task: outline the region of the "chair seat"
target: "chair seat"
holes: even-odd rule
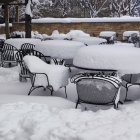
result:
[[[74,82],[76,85],[77,90],[78,98],[76,105],[76,109],[79,103],[83,103],[94,104],[101,105],[110,104],[114,104],[114,108],[118,108],[118,104],[120,100],[120,90],[121,80],[117,77],[113,76],[99,75],[97,72],[96,74],[90,73],[84,73],[82,74],[77,74],[71,78],[71,82]]]
[[[116,87],[115,89],[114,86],[110,83],[102,80],[94,79],[83,79],[77,83],[77,92],[79,93],[80,99],[81,100],[85,101],[86,102],[97,104],[107,104],[113,102],[115,95],[117,91]]]

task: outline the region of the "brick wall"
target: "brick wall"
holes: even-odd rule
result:
[[[0,26],[0,34],[5,34],[5,27],[4,26]],[[10,31],[12,31],[11,28],[13,27],[10,27]]]
[[[87,33],[88,33],[93,36],[98,36],[101,31],[116,31],[118,34],[118,40],[122,40],[122,35],[124,31],[136,30],[140,31],[140,22],[115,22],[111,23],[32,23],[32,30],[34,31],[38,31],[40,33],[45,33],[49,35],[53,32],[51,31],[57,30],[61,33],[66,33],[73,29],[78,30],[82,30]],[[24,31],[24,23],[13,23],[12,31]]]

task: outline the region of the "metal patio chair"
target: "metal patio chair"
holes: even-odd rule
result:
[[[41,59],[47,63],[48,63],[48,60],[46,60],[46,56],[44,56],[41,52],[34,50],[27,51],[23,50],[19,50],[15,55],[15,56],[17,63],[19,63],[21,70],[19,75],[19,79],[21,82],[23,78],[26,79],[27,78],[31,78],[30,72],[29,71],[23,61],[23,57],[27,55],[31,55],[39,57]],[[48,58],[50,58],[49,55]]]
[[[28,72],[29,72],[29,73],[31,77],[31,87],[28,93],[29,96],[35,89],[42,88],[45,90],[46,90],[46,88],[50,90],[51,92],[51,97],[53,95],[54,89],[52,85],[50,84],[49,79],[47,74],[45,73],[31,72],[28,67],[26,67]],[[37,79],[40,75],[42,80],[42,78],[46,80],[45,84],[46,82],[47,84],[47,86],[46,84],[44,88],[44,86],[40,84],[36,84],[36,79]],[[67,97],[66,86],[63,86],[65,90],[65,93],[67,99]],[[61,86],[60,88],[62,88]]]
[[[74,76],[71,78],[71,82],[76,84],[77,91],[78,97],[78,98],[75,109],[76,108],[78,107],[78,104],[83,103],[99,105],[102,105],[113,104],[115,109],[119,108],[118,107],[119,100],[120,94],[120,89],[121,81],[120,81],[114,76],[109,76],[101,75],[90,73],[81,73],[83,74],[78,74]]]
[[[9,64],[9,68],[12,64],[17,64],[15,57],[15,53],[18,51],[16,47],[15,47],[10,44],[4,43],[4,44],[2,48],[1,59],[1,63],[2,67],[7,63]]]

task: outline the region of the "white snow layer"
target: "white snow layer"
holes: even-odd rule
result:
[[[76,53],[78,50],[79,49],[84,46],[85,46],[84,43],[76,41],[62,40],[45,40],[47,41],[42,41],[37,47],[36,45],[36,49],[44,54],[44,55],[53,57],[57,58],[61,58],[66,59],[73,58]]]
[[[26,43],[30,43],[36,45],[40,44],[41,42],[41,40],[39,39],[23,38],[12,38],[14,39],[9,39],[5,40],[5,43],[11,44],[12,45],[18,49],[20,49],[22,44]]]
[[[132,35],[133,34],[137,34],[138,37],[140,34],[140,32],[138,31],[125,31],[124,33],[123,31],[123,36],[126,37],[128,37]]]
[[[117,70],[122,73],[140,73],[140,62],[139,64],[140,56],[140,49],[138,48],[132,47],[128,47],[123,45],[118,46],[112,45],[94,45],[90,46],[84,47],[80,49],[79,50],[75,56],[73,62],[75,66],[86,68],[95,69],[108,69]]]
[[[86,33],[81,30],[71,30],[66,34],[67,38],[71,38],[70,39],[72,38],[79,37],[90,37],[90,35]]]
[[[110,17],[96,18],[49,18],[48,16],[48,18],[32,19],[32,23],[72,23],[87,22],[98,22],[96,23],[101,22],[138,22],[140,21],[140,17],[133,17],[127,16],[124,16],[120,17],[114,17],[108,18]]]
[[[104,42],[107,42],[107,40],[102,38],[94,37],[76,37],[71,40],[78,41],[82,42],[88,45],[97,45]]]
[[[5,27],[5,23],[1,24],[0,23],[0,27]],[[12,27],[12,23],[9,23],[9,27]]]
[[[104,138],[106,140],[112,140],[112,139],[116,140],[120,139],[125,140],[139,140],[140,132],[139,125],[140,127],[140,112],[138,111],[140,107],[140,102],[134,102],[131,106],[127,104],[119,110],[112,109],[96,111],[98,112],[86,111],[82,112],[81,110],[75,109],[64,109],[50,108],[44,104],[39,104],[31,103],[29,104],[22,102],[19,103],[7,104],[0,106],[0,136],[1,140],[26,140],[30,139],[31,140],[94,140],[92,139],[101,140]]]
[[[60,88],[65,86],[68,85],[69,71],[70,70],[66,67],[61,65],[51,65],[46,63],[42,60],[35,56],[28,56],[28,55],[23,58],[23,59],[25,63],[29,69],[32,73],[45,73],[48,77],[50,85],[52,85],[54,90],[56,91]],[[44,75],[39,74],[38,76],[37,74],[35,81],[35,85],[41,85],[45,87],[48,85],[47,77]]]
[[[31,0],[28,0],[28,2],[25,9],[25,12],[28,16],[29,14],[31,18],[33,15],[31,9]]]
[[[106,37],[113,37],[111,36],[116,37],[116,32],[112,31],[104,31],[100,32],[99,36]]]

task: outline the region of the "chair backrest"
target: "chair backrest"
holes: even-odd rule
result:
[[[107,104],[114,103],[116,99],[120,85],[121,82],[117,80],[114,76],[102,76],[96,75],[94,76],[83,76],[77,77],[74,81],[76,84],[78,96],[78,99],[82,102],[93,104]]]
[[[29,43],[25,43],[21,45],[21,50],[34,50],[35,46],[34,44]]]
[[[121,77],[122,80],[128,82],[126,83],[134,84],[138,84],[139,86],[140,82],[140,74],[126,74]]]
[[[2,60],[13,61],[15,60],[15,53],[17,50],[18,49],[10,44],[4,43],[2,50]]]

